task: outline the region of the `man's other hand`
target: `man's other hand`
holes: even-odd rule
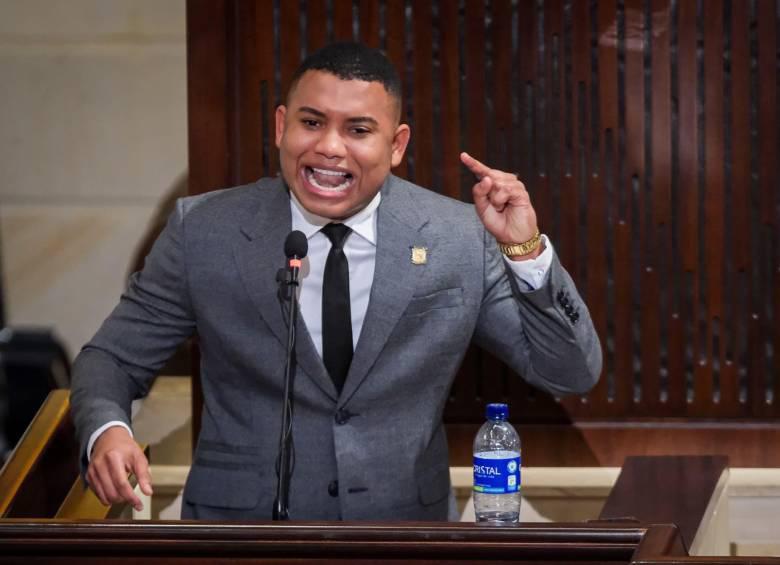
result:
[[[143,453],[126,429],[120,426],[107,428],[97,439],[94,444],[86,476],[89,484],[102,503],[107,506],[120,502],[129,502],[138,512],[144,508],[139,497],[135,494],[127,475],[132,472],[136,477],[141,490],[147,497],[152,494],[151,478],[148,461]]]

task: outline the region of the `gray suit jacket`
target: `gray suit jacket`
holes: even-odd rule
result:
[[[384,184],[379,212],[375,275],[363,328],[342,393],[338,395],[303,323],[299,319],[294,414],[295,459],[290,504],[292,519],[446,519],[449,489],[447,443],[441,419],[449,389],[471,339],[500,357],[530,383],[555,394],[585,392],[596,382],[601,368],[601,349],[588,313],[568,274],[555,258],[544,287],[524,292],[508,275],[495,241],[485,230],[472,207],[390,176]],[[276,272],[284,263],[283,244],[291,226],[289,197],[280,179],[263,179],[254,184],[182,199],[139,273],[134,275],[118,306],[74,362],[72,401],[77,430],[83,447],[91,433],[108,420],[130,421],[130,401],[146,394],[155,375],[180,342],[197,330],[199,336],[204,403],[201,433],[185,489],[183,516],[212,519],[269,519],[275,487],[274,463],[277,450],[287,330],[277,293]],[[411,248],[427,247],[427,263],[412,264]]]

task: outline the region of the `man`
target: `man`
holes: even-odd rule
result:
[[[302,270],[293,428],[295,456],[290,493],[290,516],[294,519],[447,519],[450,490],[446,439],[441,419],[450,386],[471,338],[506,361],[530,383],[557,394],[585,392],[597,381],[602,354],[588,312],[548,241],[538,233],[535,213],[523,184],[514,175],[491,169],[464,153],[460,159],[479,179],[473,190],[475,207],[454,201],[394,177],[389,170],[400,163],[410,137],[410,127],[400,122],[400,83],[393,67],[378,51],[355,44],[335,44],[310,56],[296,73],[285,103],[276,112],[276,143],[280,151],[281,177],[181,200],[141,271],[135,275],[116,309],[76,360],[72,396],[76,425],[89,462],[87,480],[104,503],[126,500],[140,506],[125,477],[134,472],[144,493],[152,492],[147,462],[130,436],[130,401],[146,394],[156,372],[184,338],[198,331],[204,404],[201,433],[183,496],[182,517],[210,519],[266,519],[271,516],[287,331],[277,294],[276,271],[284,261],[283,244],[291,228],[303,231],[309,240],[309,254]],[[323,296],[331,256],[343,250],[349,273],[349,299],[344,308],[329,308]],[[331,330],[331,317],[347,314],[344,332]],[[331,222],[346,225],[341,236],[332,244]],[[345,354],[332,355],[333,341],[350,346]],[[502,256],[496,241],[509,245]]]

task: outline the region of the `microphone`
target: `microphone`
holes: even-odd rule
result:
[[[287,291],[283,296],[290,301],[287,320],[288,326],[287,351],[284,378],[284,391],[278,455],[276,464],[277,474],[276,494],[271,515],[274,520],[289,520],[289,489],[292,473],[291,449],[292,445],[292,424],[293,386],[296,367],[295,345],[296,341],[295,329],[298,310],[298,304],[295,289],[299,284],[298,279],[301,262],[308,252],[308,242],[306,236],[300,231],[294,230],[288,235],[284,244],[284,250],[288,265],[277,274],[277,279]]]
[[[287,268],[290,273],[290,279],[286,281],[288,285],[293,285],[297,286],[298,282],[299,271],[301,266],[301,259],[305,258],[308,251],[308,240],[303,232],[295,230],[288,234],[284,244],[284,252],[287,259]]]
[[[304,233],[298,230],[295,230],[289,233],[284,244],[284,250],[285,254],[288,259],[296,258],[301,259],[306,257],[308,249],[308,242]]]

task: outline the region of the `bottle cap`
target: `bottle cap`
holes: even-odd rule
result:
[[[508,405],[505,403],[491,403],[486,406],[486,415],[487,419],[492,420],[506,420],[508,417]]]

